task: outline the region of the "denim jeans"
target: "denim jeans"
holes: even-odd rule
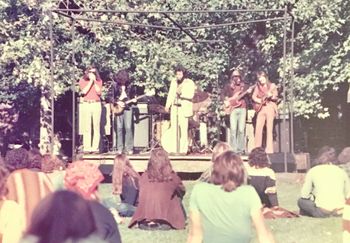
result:
[[[319,218],[323,218],[331,216],[331,213],[326,213],[316,206],[315,202],[309,199],[300,198],[298,201],[298,206],[300,209],[300,214],[302,215],[314,217]]]
[[[130,204],[124,203],[120,203],[117,207],[117,211],[118,211],[120,216],[123,217],[132,217],[136,210],[136,207]]]
[[[241,153],[245,151],[245,134],[246,114],[246,108],[236,108],[231,112],[230,117],[230,144],[234,152],[239,153]]]
[[[121,114],[115,117],[117,134],[117,150],[121,153],[124,149],[127,153],[127,151],[132,151],[133,149],[134,144],[132,130],[132,124],[133,118],[132,109],[128,110],[126,110]],[[125,139],[123,142],[124,134],[124,129],[125,131]]]

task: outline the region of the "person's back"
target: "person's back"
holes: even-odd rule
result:
[[[139,203],[135,213],[133,217],[129,227],[131,227],[137,222],[139,222],[145,219],[148,220],[163,220],[170,224],[173,228],[180,229],[185,227],[185,216],[182,209],[181,204],[181,198],[177,195],[176,195],[182,184],[181,180],[175,172],[171,174],[172,179],[168,181],[156,182],[158,181],[152,181],[148,178],[148,174],[146,171],[141,177],[139,182],[140,188],[139,199]]]
[[[18,203],[22,211],[26,216],[26,225],[30,220],[31,216],[34,209],[41,200],[46,196],[53,191],[51,183],[47,176],[44,173],[30,170],[28,169],[22,169],[12,172],[9,176],[7,182],[8,193],[6,197],[7,199],[12,200]]]
[[[323,165],[318,165],[310,169],[306,176],[304,185],[301,193],[304,198],[308,197],[309,195],[310,188],[312,188],[312,193],[315,197],[315,202],[318,207],[328,210],[332,210],[342,208],[345,203],[345,197],[349,189],[349,181],[345,172],[337,166],[332,164],[321,164]]]
[[[252,225],[251,212],[261,210],[261,202],[255,190],[252,186],[243,185],[231,192],[227,192],[222,189],[220,185],[215,185],[207,183],[199,183],[193,188],[190,204],[190,210],[197,210],[202,214],[203,236],[203,242],[250,242],[252,234],[251,223]]]

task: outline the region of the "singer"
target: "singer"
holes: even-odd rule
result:
[[[99,153],[100,135],[100,124],[102,107],[100,98],[102,89],[102,81],[98,72],[95,67],[91,66],[84,73],[83,78],[79,81],[79,85],[81,92],[83,102],[82,100],[81,108],[79,112],[82,112],[80,117],[84,121],[79,124],[82,124],[83,144],[83,149],[84,153]]]
[[[172,134],[168,139],[163,139],[162,146],[169,152],[174,152],[184,154],[188,153],[188,147],[189,143],[188,138],[188,126],[189,118],[193,116],[193,104],[192,100],[194,95],[195,89],[196,88],[194,83],[191,79],[187,78],[187,70],[183,66],[179,65],[175,69],[175,78],[171,82],[167,99],[165,109],[168,113],[170,111],[170,131],[173,132],[163,134],[163,137],[166,137],[165,134]],[[173,141],[173,138],[176,138],[176,145]],[[173,143],[168,145],[165,143]]]

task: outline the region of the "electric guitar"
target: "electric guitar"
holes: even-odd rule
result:
[[[112,110],[115,115],[119,115],[122,114],[125,108],[125,106],[138,100],[145,97],[150,96],[152,96],[156,93],[153,91],[149,91],[144,94],[139,96],[132,99],[126,100],[119,100],[113,104],[112,109]],[[117,102],[122,102],[124,104],[123,106],[118,104]]]
[[[229,114],[236,108],[240,106],[242,103],[241,99],[248,93],[249,93],[253,90],[256,85],[252,85],[246,90],[242,92],[238,92],[234,95],[231,97],[227,98],[224,102],[223,109],[225,113],[226,114],[228,115]]]
[[[253,104],[253,108],[257,114],[260,110],[267,104],[267,102],[271,101],[277,104],[277,105],[282,101],[282,97],[280,95],[280,89],[282,88],[281,85],[276,85],[277,93],[278,93],[277,97],[273,97],[269,96],[266,94],[261,98],[262,100],[262,102],[260,103],[255,103]]]

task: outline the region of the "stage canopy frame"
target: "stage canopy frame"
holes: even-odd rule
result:
[[[74,22],[79,21],[100,22],[106,24],[113,24],[135,26],[146,28],[154,28],[164,30],[174,30],[183,32],[190,38],[192,43],[215,43],[219,40],[198,40],[191,34],[190,30],[203,29],[212,29],[221,28],[244,24],[263,22],[283,21],[283,60],[282,75],[283,97],[283,119],[282,128],[284,138],[288,138],[287,133],[290,132],[290,145],[291,153],[294,154],[294,136],[293,121],[294,113],[293,109],[294,91],[294,81],[293,83],[294,73],[293,61],[294,53],[294,19],[292,15],[286,7],[279,9],[245,9],[211,10],[180,10],[176,11],[154,10],[150,11],[144,10],[124,10],[96,9],[87,9],[81,8],[77,9],[63,8],[51,8],[48,12],[50,20],[50,41],[51,45],[50,52],[50,83],[51,127],[50,135],[51,151],[53,147],[54,129],[54,63],[53,14],[56,14],[72,21],[72,26],[71,30],[72,40],[74,40]],[[214,14],[241,13],[275,13],[283,14],[283,17],[278,17],[253,19],[242,21],[204,25],[198,26],[185,26],[175,21],[171,16],[175,14],[197,14],[205,14],[216,13]],[[142,14],[146,15],[153,14],[161,14],[173,24],[173,26],[142,24],[133,22],[104,20],[100,18],[92,19],[83,16],[87,13],[112,14],[111,15],[124,13],[125,14]],[[72,89],[72,147],[73,159],[75,159],[76,153],[76,116],[75,101],[76,103],[75,90],[76,80],[73,80]],[[287,76],[286,72],[287,62],[286,58],[287,52],[287,26],[289,23],[291,27],[290,48],[291,64],[289,83],[291,87],[288,87],[289,97],[288,103],[289,107],[289,113],[287,113],[287,104],[286,99],[287,93],[286,80]],[[284,164],[284,168],[287,173],[287,142],[283,142]],[[286,114],[289,114],[290,124],[290,131],[288,131],[286,124]],[[71,52],[73,63],[74,63],[75,50],[72,48]]]

